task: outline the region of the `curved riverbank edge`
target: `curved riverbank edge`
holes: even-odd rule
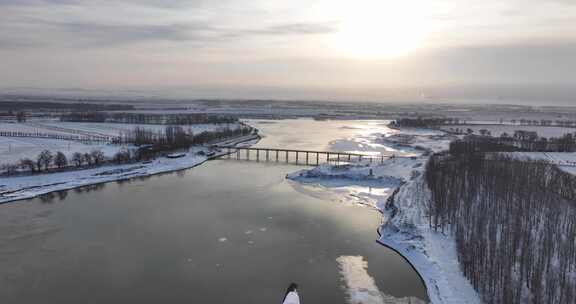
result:
[[[197,152],[204,151],[208,148],[202,147],[191,147],[186,157],[173,159],[163,158],[158,158],[149,163],[137,163],[122,165],[111,165],[88,169],[27,176],[8,177],[0,179],[0,204],[30,199],[54,192],[64,191],[82,187],[112,182],[152,176],[193,168],[203,163],[208,160],[213,159],[226,154],[225,150],[211,157],[204,155],[198,155]],[[244,136],[225,141],[227,145],[236,145],[249,146],[254,144],[261,138],[257,135]]]
[[[430,229],[426,216],[426,204],[430,199],[430,195],[422,175],[402,186],[390,203],[388,210],[382,210],[383,214],[392,213],[389,220],[378,228],[379,238],[377,242],[392,249],[402,256],[415,270],[421,278],[426,288],[431,303],[436,304],[454,303],[467,304],[480,304],[481,300],[478,294],[461,271],[457,256],[455,242],[452,237]]]
[[[378,201],[371,206],[382,214],[383,220],[377,231],[379,235],[377,242],[382,245],[387,247],[401,255],[415,271],[422,281],[426,289],[430,303],[436,304],[445,303],[473,304],[481,303],[480,298],[469,282],[460,270],[460,265],[458,261],[455,242],[452,236],[433,231],[429,226],[427,215],[427,207],[430,201],[430,194],[423,177],[427,157],[421,157],[416,159],[388,160],[379,165],[362,164],[347,166],[324,165],[311,169],[304,169],[287,175],[287,178],[302,184],[330,191],[330,186],[336,185],[340,187],[352,186],[367,183],[393,188],[389,196],[374,198]],[[403,181],[399,185],[395,183],[388,183],[393,178]],[[350,193],[342,192],[341,197],[344,202]]]

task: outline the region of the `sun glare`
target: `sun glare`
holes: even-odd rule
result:
[[[363,59],[396,57],[408,54],[421,46],[424,42],[427,30],[426,19],[421,13],[423,9],[409,3],[413,1],[367,0],[343,5],[340,9],[339,20],[339,31],[335,34],[334,41],[335,46],[341,55]]]

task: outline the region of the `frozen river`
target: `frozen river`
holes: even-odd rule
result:
[[[217,160],[189,170],[150,178],[83,188],[0,206],[0,303],[279,303],[285,287],[292,281],[299,283],[303,303],[348,303],[338,259],[342,257],[360,257],[367,262],[367,275],[382,293],[395,297],[415,297],[426,300],[425,288],[414,270],[395,252],[375,242],[380,216],[373,209],[316,198],[298,191],[299,185],[285,179],[286,174],[302,168],[289,165],[223,160]],[[382,122],[289,120],[273,122],[251,121],[266,137],[257,145],[268,147],[291,147],[308,149],[375,152],[386,147],[369,144],[374,132],[390,132]],[[366,276],[357,279],[366,281]]]

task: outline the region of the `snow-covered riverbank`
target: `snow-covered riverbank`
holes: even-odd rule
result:
[[[409,261],[422,278],[427,288],[430,301],[435,304],[446,303],[462,304],[481,303],[480,299],[477,293],[461,271],[457,256],[454,240],[452,236],[433,231],[428,224],[426,207],[430,199],[430,194],[423,177],[419,176],[402,186],[393,201],[393,206],[383,211],[388,214],[395,213],[390,219],[379,228],[380,237],[377,241],[395,250]]]
[[[201,164],[209,159],[205,153],[197,153],[208,149],[201,147],[191,147],[184,157],[171,159],[163,157],[154,160],[148,163],[138,163],[122,165],[112,165],[89,169],[45,174],[31,175],[0,178],[0,204],[34,197],[52,192],[72,189],[84,186],[147,176],[181,170],[191,168]],[[258,139],[255,137],[243,137],[233,140],[228,140],[225,144],[237,144],[245,146],[254,144]]]
[[[419,153],[418,158],[390,159],[381,164],[356,164],[337,166],[326,165],[308,170],[301,170],[286,177],[298,182],[308,194],[326,197],[336,201],[355,203],[369,206],[379,210],[383,215],[383,225],[378,229],[379,235],[378,242],[393,249],[403,256],[418,272],[426,286],[431,303],[480,303],[480,298],[461,271],[456,254],[454,238],[429,229],[426,210],[429,199],[429,194],[423,178],[426,162],[430,153],[447,149],[451,139],[449,135],[444,136],[435,131],[417,130],[406,130],[406,135],[401,135],[404,131],[391,136],[375,137],[377,144],[390,146],[395,149]]]

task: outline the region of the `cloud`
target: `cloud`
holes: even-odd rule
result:
[[[336,31],[332,24],[297,23],[289,23],[263,26],[258,28],[245,29],[237,28],[227,28],[210,21],[201,21],[181,23],[155,24],[138,23],[134,24],[125,24],[119,23],[113,24],[96,21],[62,20],[64,21],[39,18],[19,18],[11,23],[6,21],[2,26],[4,30],[0,30],[0,48],[11,48],[37,46],[89,47],[124,45],[157,41],[182,42],[199,45],[254,37],[270,36],[307,35],[327,34]]]

